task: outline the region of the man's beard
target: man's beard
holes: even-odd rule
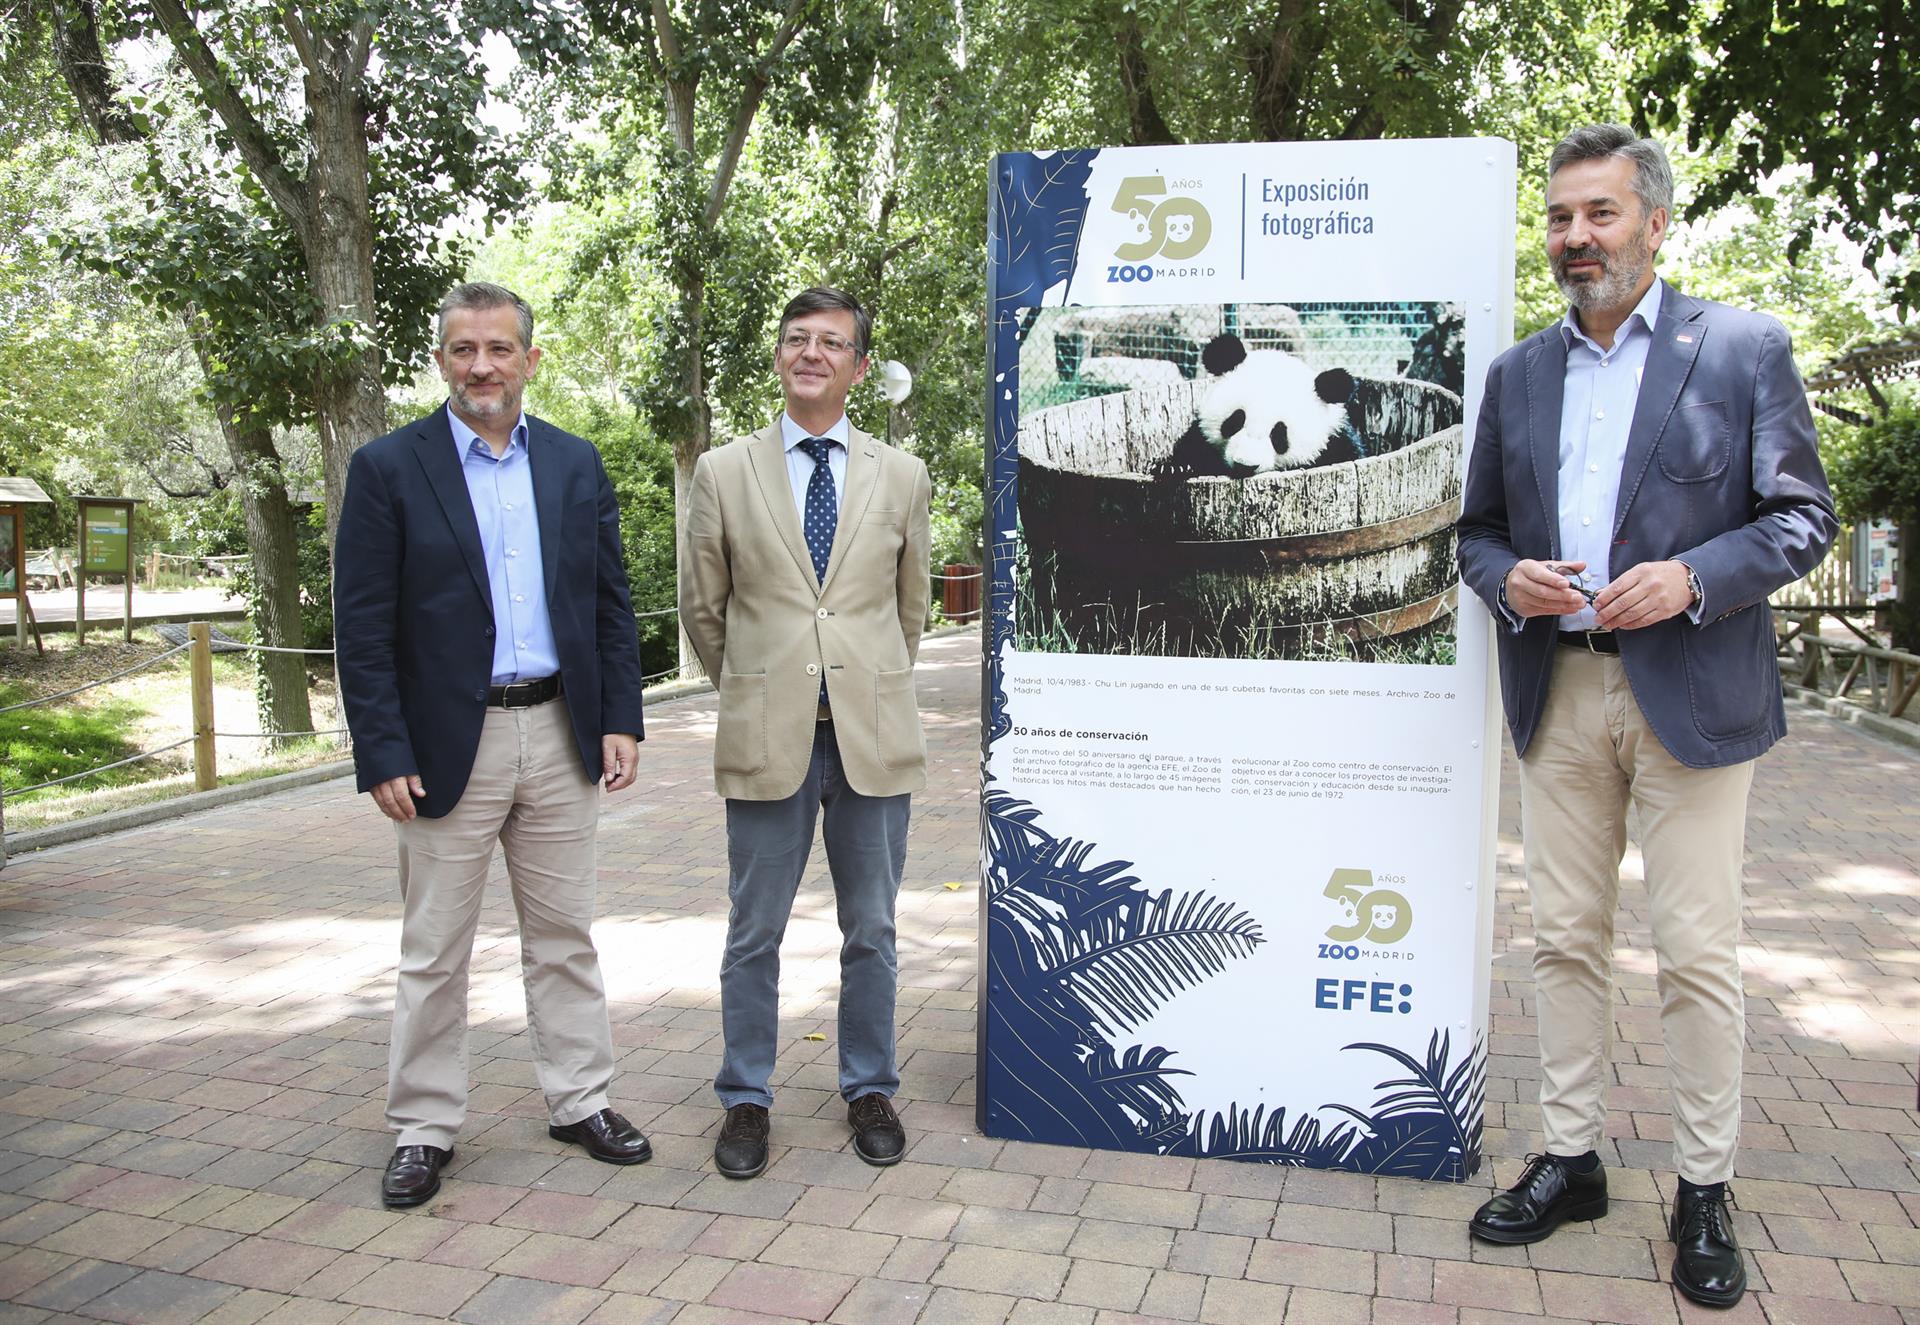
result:
[[[1651,263],[1652,255],[1646,243],[1646,228],[1644,223],[1622,246],[1618,255],[1612,259],[1597,245],[1566,249],[1551,261],[1552,272],[1558,286],[1575,309],[1585,312],[1617,307],[1632,295]],[[1597,279],[1572,280],[1567,273],[1568,266],[1575,261],[1597,261],[1602,269]]]
[[[453,402],[464,415],[488,420],[506,416],[510,413],[517,417],[519,401],[510,391],[503,388],[498,397],[490,401],[477,400],[464,389],[456,390],[453,394]]]

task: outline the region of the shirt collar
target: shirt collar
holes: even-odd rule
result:
[[[1638,318],[1648,334],[1652,334],[1660,312],[1665,287],[1663,279],[1656,277],[1616,334],[1614,348],[1616,350],[1631,331],[1634,320]],[[1586,344],[1603,356],[1612,351],[1603,349],[1581,329],[1574,310],[1570,305],[1560,324],[1563,340],[1569,351],[1576,340]]]
[[[449,406],[446,413],[455,443],[457,455],[463,463],[477,441],[491,453],[491,446],[460,418]],[[523,411],[510,437],[509,453],[516,442],[525,450],[530,436],[526,417]]]
[[[850,424],[844,412],[833,425],[822,433],[810,433],[796,424],[784,410],[780,420],[784,450],[791,451],[808,437],[821,437],[838,442],[844,450],[848,447]]]

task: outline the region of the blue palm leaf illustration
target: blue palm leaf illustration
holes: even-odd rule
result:
[[[1450,1066],[1451,1034],[1434,1030],[1423,1061],[1393,1046],[1366,1041],[1344,1047],[1386,1054],[1407,1069],[1408,1075],[1377,1083],[1376,1090],[1388,1092],[1377,1099],[1370,1115],[1341,1105],[1332,1106],[1354,1116],[1370,1133],[1353,1152],[1354,1165],[1368,1172],[1406,1176],[1465,1178],[1478,1169],[1484,1112],[1486,1061],[1483,1041],[1477,1040],[1462,1062]]]
[[[1015,309],[1039,305],[1047,289],[1072,279],[1080,231],[1089,205],[1086,188],[1098,149],[1054,152],[1043,156],[1023,153],[1001,154],[994,162],[994,192],[989,220],[990,275],[995,318],[1010,315]]]
[[[1218,1157],[1298,1166],[1339,1167],[1351,1151],[1359,1132],[1351,1124],[1339,1123],[1329,1129],[1312,1113],[1300,1115],[1289,1129],[1286,1110],[1278,1107],[1269,1114],[1263,1105],[1246,1112],[1234,1104],[1224,1113],[1197,1115],[1181,1153],[1208,1158]]]
[[[1260,925],[1246,912],[1201,892],[1177,895],[1170,890],[1153,895],[1138,892],[1129,900],[1086,915],[1081,925],[1053,931],[1058,943],[1050,973],[1075,995],[1101,1025],[1112,1033],[1124,1033],[1148,1018],[1173,995],[1224,968],[1228,960],[1249,955],[1262,940]]]

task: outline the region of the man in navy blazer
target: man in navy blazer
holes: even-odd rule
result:
[[[1502,1245],[1539,1241],[1564,1221],[1605,1215],[1604,1101],[1612,1027],[1611,952],[1628,805],[1635,806],[1658,964],[1662,1027],[1673,1090],[1675,1287],[1697,1302],[1731,1307],[1745,1291],[1745,1270],[1724,1207],[1738,1133],[1744,1014],[1737,952],[1745,812],[1754,761],[1786,731],[1768,594],[1816,567],[1837,531],[1809,411],[1786,331],[1774,318],[1688,297],[1657,279],[1652,266],[1671,214],[1672,176],[1660,146],[1614,124],[1578,129],[1556,148],[1549,166],[1547,255],[1571,307],[1564,318],[1500,355],[1489,371],[1463,498],[1458,551],[1464,582],[1495,611],[1504,710],[1520,761],[1523,835],[1534,924],[1544,1152],[1473,1217],[1473,1234]]]
[[[649,1158],[649,1142],[608,1104],[613,1058],[604,990],[591,933],[596,877],[594,841],[601,777],[609,793],[632,783],[642,725],[642,678],[613,490],[594,446],[521,412],[524,389],[538,365],[530,308],[504,287],[477,282],[458,287],[441,303],[436,361],[451,391],[447,407],[360,448],[351,461],[335,547],[335,626],[339,685],[353,741],[359,787],[397,827],[403,922],[392,1036],[387,1120],[398,1139],[381,1186],[387,1206],[415,1206],[433,1196],[467,1110],[466,1013],[469,962],[495,842],[503,847],[520,926],[531,1048],[555,1139],[582,1145],[593,1158],[626,1165]]]

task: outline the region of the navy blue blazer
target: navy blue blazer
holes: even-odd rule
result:
[[[1694,569],[1704,592],[1699,626],[1684,613],[1652,626],[1617,632],[1622,662],[1637,705],[1667,750],[1685,766],[1717,768],[1758,757],[1786,732],[1768,594],[1810,572],[1824,557],[1838,529],[1802,381],[1793,363],[1789,336],[1776,318],[1686,296],[1669,286],[1664,294],[1628,437],[1614,522],[1611,570],[1614,577],[1642,562],[1679,558]],[[1557,322],[1509,349],[1489,369],[1465,486],[1459,530],[1459,561],[1464,582],[1495,610],[1504,710],[1517,751],[1524,754],[1546,701],[1556,650],[1557,616],[1534,617],[1513,632],[1497,607],[1498,588],[1517,560],[1560,558],[1557,486],[1566,347]]]
[[[485,713],[496,641],[488,579],[477,522],[444,408],[358,449],[351,459],[336,539],[334,598],[337,675],[354,749],[359,791],[399,776],[419,774],[427,793],[415,806],[427,818],[443,817],[458,801],[469,780]],[[642,734],[642,670],[622,553],[615,494],[592,444],[528,416],[528,442],[547,602],[570,719],[587,776],[597,781],[603,772],[602,734]]]

